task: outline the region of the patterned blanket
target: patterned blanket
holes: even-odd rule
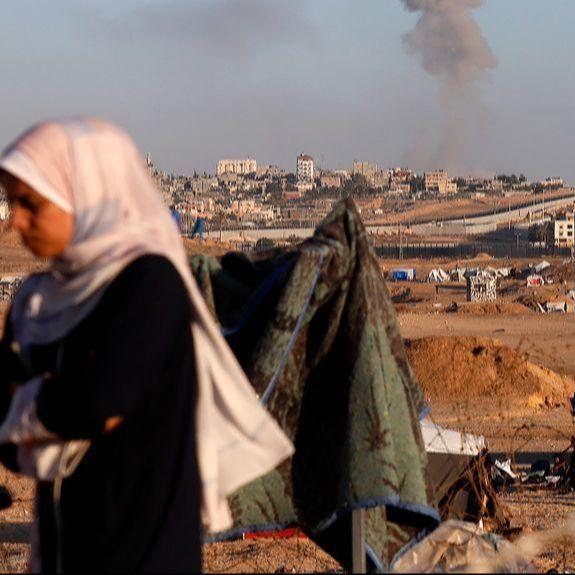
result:
[[[230,500],[235,526],[230,532],[218,535],[218,539],[236,537],[245,532],[298,526],[336,558],[345,569],[351,567],[350,510],[365,507],[365,530],[368,554],[375,567],[385,569],[396,553],[420,531],[435,526],[438,519],[426,474],[426,458],[418,421],[426,408],[423,397],[407,361],[391,299],[359,215],[351,199],[340,202],[316,230],[314,236],[292,250],[277,250],[260,255],[230,253],[218,259],[199,255],[191,260],[192,271],[214,315],[261,399],[297,447],[294,457],[272,472],[238,491]]]

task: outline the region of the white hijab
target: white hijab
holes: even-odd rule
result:
[[[94,119],[75,121],[44,123],[33,128],[12,144],[0,159],[0,167],[21,180],[74,217],[74,231],[71,243],[61,256],[53,260],[47,273],[35,275],[25,282],[15,299],[11,316],[16,340],[23,344],[43,344],[59,340],[83,320],[97,304],[104,290],[130,262],[145,254],[157,254],[168,258],[178,271],[188,290],[194,313],[191,329],[193,336],[199,393],[197,411],[197,445],[202,491],[202,518],[207,531],[227,529],[232,524],[226,497],[241,486],[268,472],[293,453],[293,446],[276,423],[261,405],[254,391],[211,316],[191,274],[179,232],[131,139],[116,127]]]

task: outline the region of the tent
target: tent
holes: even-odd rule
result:
[[[437,268],[430,271],[428,275],[428,282],[443,283],[449,281],[450,277],[449,274],[442,270],[441,268]]]
[[[534,271],[538,274],[539,274],[549,268],[551,264],[545,260],[540,263],[534,266]]]
[[[393,270],[392,275],[393,281],[414,281],[416,277],[416,270],[412,268],[408,268],[406,269],[399,269]]]
[[[430,476],[438,502],[442,499],[452,485],[473,458],[481,454],[486,448],[485,439],[481,436],[477,436],[452,430],[445,429],[438,425],[428,416],[422,420],[420,424],[425,448],[428,455],[428,468]]]

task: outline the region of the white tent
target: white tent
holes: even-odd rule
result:
[[[550,263],[544,260],[540,263],[534,266],[534,271],[538,274],[552,266],[551,265]]]
[[[443,283],[449,281],[450,275],[440,268],[438,268],[430,271],[428,275],[428,282]]]

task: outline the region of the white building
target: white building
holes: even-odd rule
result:
[[[296,173],[298,182],[312,182],[314,178],[314,161],[312,157],[304,154],[300,154],[297,159],[297,164]]]
[[[561,247],[570,247],[574,245],[575,236],[574,234],[575,218],[572,216],[565,219],[557,220],[554,223],[554,235],[555,245]]]
[[[225,159],[217,161],[216,171],[216,175],[219,176],[226,174],[236,174],[243,175],[257,172],[257,163],[255,159],[249,158],[244,159]]]

